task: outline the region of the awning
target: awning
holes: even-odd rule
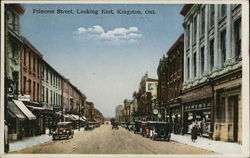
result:
[[[82,116],[83,120],[87,120],[85,116]]]
[[[78,120],[76,119],[72,116],[68,114],[65,114],[64,117],[69,119],[72,120]]]
[[[14,116],[19,119],[21,120],[25,120],[26,118],[24,114],[22,112],[13,101],[8,101],[7,109],[9,114],[12,116]]]
[[[80,119],[78,115],[71,114],[71,116],[73,116],[76,120],[80,120],[84,122],[86,121],[81,117],[80,116]]]
[[[36,116],[24,105],[22,101],[16,100],[13,99],[13,101],[18,107],[26,116],[29,120],[35,120],[36,118]]]

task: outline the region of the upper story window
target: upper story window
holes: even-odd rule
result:
[[[12,11],[11,11],[7,13],[8,23],[9,28],[13,30],[15,33],[19,34],[19,16],[16,12]]]
[[[221,4],[220,7],[220,18],[224,18],[222,17],[226,16],[226,9],[227,5],[225,4]]]
[[[36,70],[36,58],[37,57],[33,56],[33,71],[35,74]]]
[[[190,34],[190,25],[187,25],[186,32],[186,40],[187,50],[189,48],[189,44]]]
[[[47,68],[46,69],[46,80],[48,83],[49,78],[49,74],[48,76],[49,72]]]
[[[197,41],[196,40],[197,28],[197,17],[198,16],[194,17],[193,22],[193,42]]]
[[[26,66],[26,53],[27,55],[26,50],[24,47],[23,53],[24,51],[23,56],[24,66]]]
[[[210,48],[209,46],[210,52],[210,69],[212,72],[212,70],[214,66],[214,40],[213,38],[210,42]]]
[[[18,57],[18,49],[16,43],[12,42],[11,45],[11,52],[12,58],[17,59]]]
[[[201,52],[201,74],[205,73],[204,72],[204,63],[205,65],[204,60],[205,60],[204,57],[204,47],[202,47],[201,50],[200,54]]]
[[[205,7],[203,7],[201,11],[201,35],[203,35],[205,31]]]
[[[240,19],[236,21],[234,25],[234,29],[235,43],[235,53],[236,59],[240,57],[241,57],[241,19]]]
[[[29,69],[31,69],[31,52],[29,50],[29,57],[28,55],[29,61]]]
[[[187,77],[189,80],[190,76],[190,58],[188,56],[187,61]]]
[[[193,54],[194,70],[194,77],[196,77],[197,66],[196,61],[196,53]]]
[[[209,23],[210,25],[210,29],[214,24],[214,19],[215,13],[214,4],[210,5],[210,19]]]
[[[221,31],[220,42],[221,54],[222,58],[221,59],[223,64],[225,62],[226,58],[226,31],[225,29],[222,33]]]

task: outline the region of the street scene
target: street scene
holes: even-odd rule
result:
[[[242,42],[242,4],[88,4],[30,4],[4,3],[4,10],[5,23],[4,32],[4,105],[0,105],[4,112],[4,154],[11,154],[151,154],[215,155],[242,154],[243,134],[242,77],[242,59],[243,55]]]
[[[160,141],[153,141],[150,139],[145,138],[140,135],[136,135],[131,131],[126,130],[125,128],[121,128],[118,130],[112,130],[112,125],[101,125],[103,126],[92,131],[86,131],[75,134],[74,138],[69,140],[65,139],[60,141],[50,141],[37,146],[18,151],[13,153],[17,154],[20,153],[34,153],[32,154],[38,153],[45,154],[43,153],[70,154],[124,154],[128,153],[133,154],[197,154],[202,153],[210,155],[216,153],[209,151],[186,145],[173,141],[168,142]]]

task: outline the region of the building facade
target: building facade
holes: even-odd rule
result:
[[[187,126],[185,128],[188,133],[190,131],[189,124],[196,119],[199,123],[203,134],[217,140],[240,142],[241,144],[242,128],[241,95],[241,78],[242,74],[241,65],[241,5],[235,4],[215,4],[210,5],[204,4],[194,4],[196,5],[186,4],[181,11],[181,13],[184,17],[184,56],[184,76],[182,100],[184,108],[184,120]]]
[[[173,131],[175,134],[179,134],[182,132],[183,120],[183,110],[181,100],[181,94],[183,79],[183,59],[184,39],[184,35],[182,34],[167,52],[167,58],[166,69],[167,75],[165,76],[167,81],[167,87],[166,85],[167,91],[167,98],[166,102],[167,106],[166,114],[167,118],[166,120],[171,122],[173,125]]]
[[[115,112],[116,110],[116,114],[115,117],[116,121],[119,121],[119,123],[122,119],[121,118],[123,107],[123,105],[119,105],[117,106]]]
[[[147,72],[142,78],[140,84],[138,94],[138,111],[140,120],[153,120],[154,118],[153,109],[157,107],[156,103],[157,97],[157,89],[158,81],[157,79],[149,78]]]

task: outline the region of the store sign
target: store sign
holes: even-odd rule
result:
[[[19,95],[18,98],[18,100],[23,101],[30,101],[30,95]]]

